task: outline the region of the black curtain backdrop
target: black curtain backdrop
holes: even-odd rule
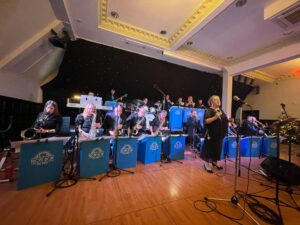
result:
[[[170,95],[171,99],[175,102],[179,96],[183,97],[185,101],[188,95],[193,95],[195,103],[199,97],[206,103],[209,97],[214,94],[222,96],[222,77],[217,75],[199,71],[151,58],[114,48],[94,43],[79,39],[79,40],[68,43],[67,49],[57,77],[47,84],[42,87],[45,101],[52,99],[57,101],[60,107],[61,113],[67,115],[71,112],[66,107],[67,98],[71,97],[75,94],[83,94],[92,91],[99,96],[103,97],[107,96],[111,88],[115,88],[118,96],[128,93],[127,100],[134,99],[141,99],[146,97],[153,102],[161,100],[162,96],[152,85],[157,84],[165,93]],[[252,89],[251,86],[235,82],[233,83],[233,95],[237,95],[242,99],[246,97]]]

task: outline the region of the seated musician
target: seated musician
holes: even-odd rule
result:
[[[96,136],[95,132],[91,132],[94,131],[95,131],[101,127],[101,122],[100,124],[101,119],[100,118],[96,113],[96,106],[92,103],[88,103],[85,107],[83,113],[77,115],[75,120],[75,124],[81,137],[90,138],[94,137]],[[93,129],[92,131],[90,130]]]
[[[59,112],[57,103],[54,101],[50,100],[45,103],[45,104],[43,112],[39,113],[33,125],[33,128],[37,134],[37,138],[42,138],[49,137],[57,135],[60,130],[62,122],[62,118]]]
[[[140,135],[146,132],[146,120],[145,116],[146,112],[146,109],[143,104],[141,107],[140,105],[137,111],[138,112],[132,112],[129,116],[126,121],[127,123],[127,125],[130,129],[132,135]]]
[[[176,103],[177,106],[184,106],[185,105],[183,101],[182,97],[179,97]]]
[[[249,116],[246,118],[248,119],[243,122],[241,130],[241,134],[245,136],[253,136],[264,135],[264,127],[260,127],[258,120],[253,116]]]
[[[195,107],[195,102],[193,102],[193,97],[192,96],[188,96],[187,102],[186,102],[185,106],[188,107]]]
[[[238,131],[238,127],[234,120],[234,118],[229,118],[228,121],[228,135],[232,136],[236,136]]]
[[[203,104],[203,100],[202,99],[198,99],[198,102],[196,106],[198,108],[204,109],[207,107]]]
[[[115,107],[113,112],[109,113],[107,113],[103,123],[103,126],[107,135],[115,137],[115,136],[122,135],[122,131],[125,126],[126,120],[124,117],[123,113],[122,115],[123,109],[123,108],[121,104],[117,104]]]
[[[167,120],[167,112],[164,110],[162,110],[158,115],[150,124],[150,129],[151,135],[163,135],[168,134],[169,130]]]
[[[191,111],[191,116],[188,118],[187,123],[187,131],[191,146],[192,144],[194,148],[197,148],[198,145],[200,140],[201,133],[205,132],[204,131],[203,127],[200,122],[199,118],[196,111],[194,110]]]

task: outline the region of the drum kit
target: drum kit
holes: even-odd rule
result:
[[[146,127],[148,130],[150,126],[150,122],[153,121],[156,115],[156,114],[160,112],[162,108],[162,103],[159,101],[156,102],[150,107],[146,105],[145,104],[142,100],[138,99],[134,99],[134,100],[126,102],[125,112],[134,112],[143,105],[146,111],[145,117],[146,119]]]

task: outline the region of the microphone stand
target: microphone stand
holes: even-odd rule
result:
[[[156,84],[152,87],[155,89],[163,95],[162,102],[162,110],[165,110],[165,100],[166,94],[159,88],[157,84]]]
[[[204,197],[204,199],[209,205],[209,201],[221,201],[230,202],[235,205],[239,207],[239,209],[243,211],[255,224],[259,225],[259,222],[253,218],[249,212],[248,213],[244,206],[244,209],[239,202],[239,200],[237,190],[237,177],[240,176],[240,162],[241,158],[240,153],[240,147],[239,143],[240,135],[240,126],[242,119],[242,104],[241,102],[239,119],[237,122],[237,128],[236,145],[235,164],[234,184],[233,189],[233,193],[232,197],[227,199],[217,198]],[[244,196],[244,201],[246,201],[245,197]],[[227,141],[229,141],[228,138]]]

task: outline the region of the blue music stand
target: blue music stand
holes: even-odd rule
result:
[[[110,139],[106,139],[102,138],[103,139],[95,140],[85,140],[81,141],[80,146],[80,178],[94,176],[99,174],[108,172],[109,166],[109,159],[110,143]]]
[[[271,136],[267,137],[263,137],[262,152],[263,155],[267,156],[271,156],[276,157],[277,153],[277,141],[276,136]]]
[[[137,159],[137,138],[135,137],[118,137],[117,144],[117,149],[115,159],[115,166],[120,169],[129,168],[134,168],[136,167]]]
[[[241,156],[246,157],[258,157],[261,155],[262,145],[262,138],[257,136],[251,136],[253,137],[249,137],[241,138],[240,142],[241,146]]]
[[[182,121],[183,123],[187,123],[188,118],[191,116],[191,111],[195,109],[193,108],[189,108],[185,107],[183,111],[183,117]]]
[[[185,143],[186,135],[170,135],[168,139],[163,143],[163,152],[165,156],[172,160],[184,160]]]
[[[236,137],[234,136],[227,136],[229,137],[224,137],[223,142],[222,148],[221,159],[225,159],[226,157],[231,158],[235,158],[236,156],[236,147],[237,149]]]
[[[111,106],[112,108],[112,110],[107,110],[107,113],[113,112],[114,107],[116,106],[117,102],[113,101],[105,101],[105,106]]]
[[[182,121],[183,119],[183,113],[184,107],[172,106],[169,111],[169,120],[170,130],[173,131],[182,131],[183,129]]]
[[[162,140],[161,136],[154,136],[148,135],[150,136],[147,136],[143,139],[138,142],[138,160],[143,163],[146,164],[148,164],[160,161],[161,155],[161,148]]]
[[[63,153],[63,141],[39,140],[33,143],[27,143],[21,144],[20,157],[19,177],[17,187],[18,190],[54,181],[60,178],[61,169],[62,165]]]

